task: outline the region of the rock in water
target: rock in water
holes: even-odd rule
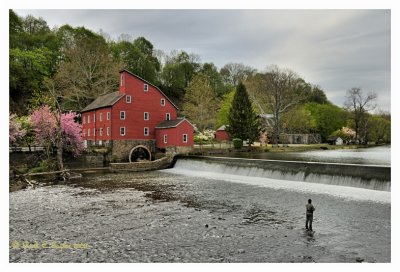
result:
[[[358,258],[357,256],[356,261],[360,263],[364,261],[364,259],[359,257]]]

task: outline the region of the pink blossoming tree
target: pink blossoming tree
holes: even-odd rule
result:
[[[63,152],[64,151],[70,152],[75,156],[80,155],[84,147],[83,145],[81,132],[82,130],[82,126],[74,121],[76,114],[71,112],[70,113],[62,114],[60,119],[57,118],[56,113],[53,112],[49,106],[46,105],[32,112],[30,118],[35,134],[35,143],[44,147],[48,159],[49,161],[53,147],[58,147],[61,142]],[[61,124],[61,140],[58,134],[58,124]],[[59,167],[62,171],[62,155],[61,157],[61,164],[59,161]]]

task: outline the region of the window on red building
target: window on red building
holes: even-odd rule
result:
[[[88,115],[87,117],[88,125],[90,122],[90,115]]]
[[[103,128],[100,128],[99,131],[99,135],[102,136],[103,134]]]
[[[186,143],[187,143],[188,139],[188,135],[187,134],[183,134],[182,137],[183,142]]]
[[[124,86],[125,84],[124,78],[124,74],[121,74],[120,81],[120,86]]]
[[[107,112],[107,120],[110,120],[110,112]]]
[[[148,84],[144,84],[144,91],[147,92],[148,92]]]
[[[160,106],[165,106],[165,99],[161,99],[160,104],[162,105]]]
[[[110,134],[110,129],[111,128],[107,127],[107,136],[111,135]]]
[[[90,136],[90,129],[87,130],[87,135]]]
[[[131,103],[131,97],[132,96],[128,95],[126,97],[126,103]]]
[[[99,116],[99,120],[101,123],[102,119],[102,113],[100,113]]]
[[[149,128],[148,127],[144,127],[144,136],[148,136],[149,134]]]
[[[144,112],[144,120],[149,120],[149,113],[148,112]]]
[[[164,137],[164,143],[167,143],[167,134],[165,134]]]
[[[125,119],[125,111],[120,111],[120,119],[123,120]]]
[[[121,136],[125,136],[125,131],[126,133],[125,128],[126,127],[120,127],[120,134]]]
[[[170,113],[166,113],[166,120],[170,120]]]

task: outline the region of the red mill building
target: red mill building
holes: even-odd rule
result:
[[[82,110],[82,131],[85,146],[98,145],[112,147],[112,155],[115,160],[129,160],[135,149],[145,154],[139,154],[142,158],[151,159],[151,154],[157,151],[166,152],[164,151],[186,152],[193,147],[194,128],[190,122],[184,118],[177,117],[177,106],[157,87],[127,70],[120,71],[120,84],[119,91],[113,92],[98,98]]]

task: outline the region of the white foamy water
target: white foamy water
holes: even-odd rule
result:
[[[391,193],[387,191],[382,191],[360,188],[336,185],[309,182],[305,181],[299,181],[301,177],[297,177],[298,174],[292,177],[288,174],[281,179],[263,177],[255,172],[257,170],[250,168],[248,169],[239,167],[231,168],[228,166],[221,164],[208,164],[203,162],[184,160],[178,160],[174,168],[170,169],[162,170],[164,172],[195,177],[201,177],[209,179],[233,182],[277,189],[296,191],[307,193],[324,194],[351,200],[366,201],[371,201],[383,203],[391,203]]]

